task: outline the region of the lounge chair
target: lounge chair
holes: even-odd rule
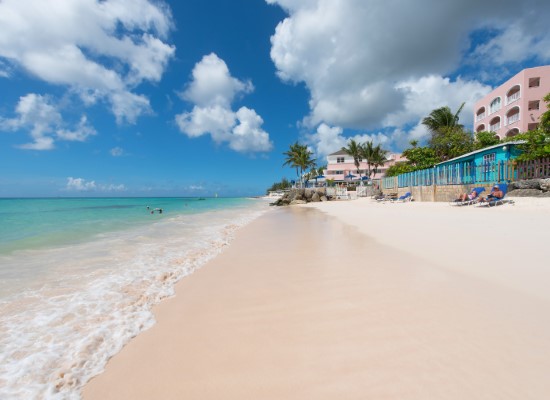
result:
[[[384,194],[373,197],[373,199],[377,201],[378,202],[384,202],[393,200],[397,199],[397,194],[395,193],[391,193],[389,194]]]
[[[450,202],[451,205],[458,206],[468,206],[476,203],[479,202],[480,198],[480,194],[485,191],[485,187],[475,187],[477,188],[472,189],[476,191],[477,195],[474,199],[462,201],[459,199]]]
[[[481,207],[490,207],[500,205],[507,203],[511,204],[515,204],[514,200],[506,198],[507,190],[507,184],[503,183],[501,183],[496,185],[500,188],[499,189],[503,192],[503,196],[501,199],[497,199],[481,201],[478,202],[478,206]]]
[[[412,201],[412,197],[411,192],[406,192],[405,194],[401,196],[397,199],[391,200],[393,202],[399,202]]]

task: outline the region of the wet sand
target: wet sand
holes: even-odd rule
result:
[[[412,204],[373,205],[363,201],[319,204],[316,209],[296,207],[273,210],[239,231],[230,246],[220,255],[177,285],[176,295],[155,308],[157,324],[131,341],[107,366],[106,371],[85,386],[84,399],[380,399],[544,399],[550,391],[550,304],[539,288],[549,281],[544,250],[524,257],[525,263],[515,266],[504,256],[497,256],[507,273],[505,279],[498,278],[498,269],[473,273],[478,268],[483,270],[487,243],[464,239],[463,223],[480,218],[486,223],[494,223],[510,216],[500,210],[452,210],[463,213],[460,218],[439,206]],[[531,211],[518,205],[512,218],[521,230],[548,223],[550,219],[545,207],[539,218],[530,219]],[[435,229],[446,218],[462,222],[444,241]],[[461,268],[463,256],[455,255],[473,251],[481,258],[477,268]],[[526,239],[504,238],[504,248],[531,246]],[[417,248],[424,241],[432,242],[432,248]],[[488,238],[489,250],[493,250],[495,238]],[[515,276],[530,276],[514,284]],[[475,211],[488,215],[465,217]],[[390,224],[399,222],[399,226],[387,229]]]

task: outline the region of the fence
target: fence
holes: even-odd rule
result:
[[[509,182],[518,180],[550,177],[550,158],[532,161],[522,162],[509,161],[489,162],[478,165],[472,162],[458,163],[450,165],[436,166],[432,168],[402,174],[396,177],[391,177],[383,178],[382,183],[382,189],[393,189],[409,187],[440,185],[444,186],[452,185],[484,184],[489,185],[498,182]]]
[[[550,177],[550,158],[538,159],[540,160],[527,161],[519,163],[516,168],[517,170],[517,180],[529,179],[542,178],[546,178]]]

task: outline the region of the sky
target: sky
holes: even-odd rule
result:
[[[284,177],[294,179],[295,170],[282,166],[288,146],[297,141],[308,145],[320,165],[326,165],[326,155],[338,150],[352,138],[361,142],[372,140],[392,152],[402,151],[412,139],[426,140],[428,133],[419,122],[434,109],[447,105],[454,111],[465,101],[460,122],[471,129],[473,106],[477,100],[525,68],[550,64],[550,2],[546,0],[485,0],[414,0],[189,0],[177,1],[131,0],[0,0],[0,197],[141,196],[245,196],[264,194],[267,187]]]

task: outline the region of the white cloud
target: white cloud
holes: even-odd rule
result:
[[[97,187],[95,181],[86,181],[85,179],[79,178],[68,177],[67,180],[66,190],[71,191],[92,191],[96,189]]]
[[[91,136],[96,135],[95,129],[89,125],[86,116],[82,116],[78,124],[74,128],[67,127],[68,124],[64,122],[58,108],[49,97],[31,93],[20,98],[15,110],[16,117],[12,118],[0,118],[0,128],[13,131],[28,131],[33,141],[30,143],[23,144],[17,147],[22,149],[35,150],[50,150],[54,148],[56,140],[71,141],[77,141],[81,142],[85,141]]]
[[[97,133],[93,127],[89,125],[86,116],[82,116],[79,123],[75,129],[73,130],[60,129],[56,131],[57,138],[61,140],[72,141],[77,141],[82,142],[86,141],[88,137],[96,135]]]
[[[169,60],[176,49],[162,41],[172,27],[172,19],[167,7],[145,0],[68,0],[64,1],[44,0],[2,0],[0,4],[0,57],[9,60],[11,64],[20,66],[38,78],[48,83],[67,86],[76,93],[80,93],[84,103],[89,105],[99,99],[104,99],[110,103],[112,111],[118,122],[134,123],[138,116],[150,111],[149,99],[133,93],[133,89],[144,80],[159,81]]]
[[[231,106],[236,96],[248,93],[253,90],[252,82],[243,82],[231,76],[227,64],[214,53],[203,57],[195,66],[192,73],[193,78],[182,95],[182,98],[194,104],[193,110],[176,115],[175,120],[181,132],[191,138],[209,134],[215,143],[228,143],[229,148],[241,153],[256,152],[266,152],[272,150],[272,144],[269,138],[269,134],[261,128],[263,120],[254,110],[243,106],[236,112],[232,110]]]
[[[359,143],[363,143],[368,141],[372,141],[374,145],[382,144],[380,145],[390,144],[391,140],[389,136],[381,132],[374,134],[359,134],[349,137],[344,136],[342,127],[331,127],[324,123],[321,123],[317,128],[316,132],[312,134],[306,135],[306,142],[314,152],[318,160],[324,160],[325,156],[336,151],[337,151],[346,146],[350,139],[352,139]]]
[[[124,150],[120,147],[115,147],[110,150],[110,154],[114,157],[118,157],[123,155],[125,154]]]
[[[68,177],[67,182],[65,189],[66,191],[89,192],[119,192],[126,191],[126,188],[124,184],[98,184],[93,180],[87,180],[82,178],[78,178]]]
[[[470,0],[459,2],[423,0],[411,1],[368,2],[361,0],[265,0],[271,4],[279,4],[290,15],[278,25],[272,39],[271,57],[282,80],[297,83],[304,82],[310,93],[310,113],[304,120],[305,126],[312,128],[324,122],[328,125],[356,129],[399,128],[403,125],[413,125],[435,108],[447,105],[455,108],[464,101],[468,104],[463,113],[463,124],[471,123],[471,108],[473,101],[491,89],[482,83],[461,78],[452,81],[445,77],[457,70],[467,56],[469,61],[477,57],[476,66],[487,65],[480,62],[482,57],[490,63],[519,62],[532,57],[545,61],[550,60],[550,34],[546,26],[550,13],[550,2],[541,0],[528,0],[519,7],[517,3],[492,0],[481,2]],[[495,37],[472,53],[467,53],[473,31],[498,29]]]

